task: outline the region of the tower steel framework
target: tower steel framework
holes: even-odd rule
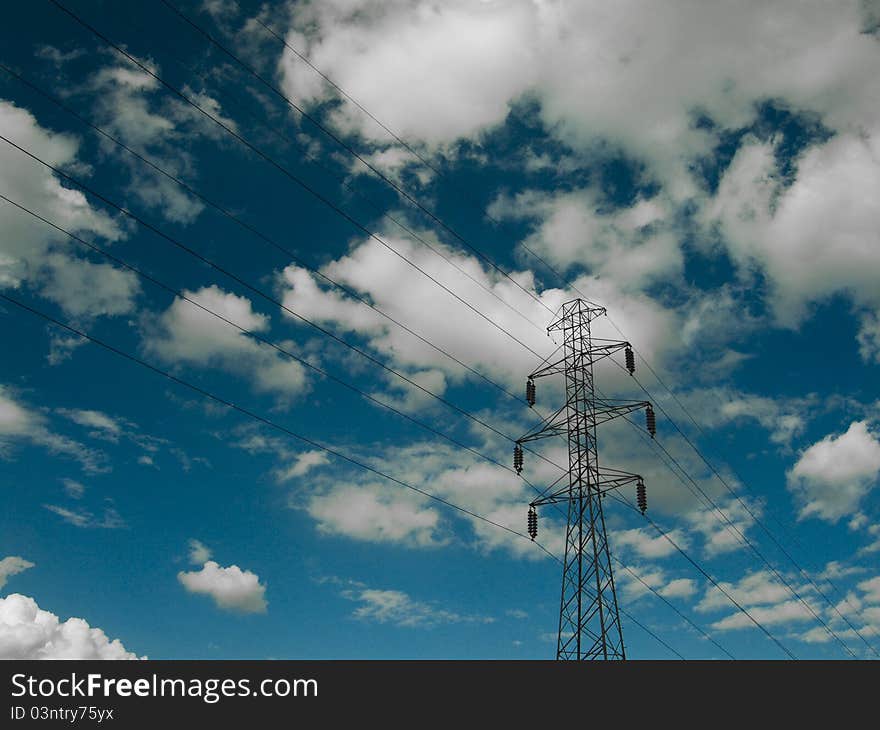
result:
[[[528,527],[533,540],[537,533],[537,507],[563,503],[567,505],[567,521],[558,632],[557,660],[626,659],[603,509],[604,495],[611,490],[635,483],[640,510],[646,509],[645,487],[641,475],[599,467],[597,426],[640,409],[646,408],[648,430],[653,438],[655,429],[654,412],[649,402],[598,398],[594,386],[594,364],[624,349],[626,356],[626,365],[631,375],[634,369],[633,353],[629,342],[598,339],[591,336],[591,322],[607,311],[579,298],[563,304],[560,316],[548,326],[548,332],[559,331],[563,337],[563,358],[542,367],[529,375],[525,392],[530,406],[535,402],[535,379],[552,375],[563,375],[565,384],[565,404],[516,442],[513,461],[518,471],[523,467],[522,443],[560,435],[568,440],[568,483],[552,492],[550,488],[529,506]]]

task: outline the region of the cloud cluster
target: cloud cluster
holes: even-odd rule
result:
[[[83,618],[70,618],[62,622],[58,616],[40,608],[34,599],[20,594],[11,594],[0,599],[0,659],[103,659],[107,660],[138,659],[136,655],[126,649],[118,639],[110,640],[101,628],[91,627]]]

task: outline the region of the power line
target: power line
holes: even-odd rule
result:
[[[650,591],[665,604],[670,608],[682,619],[701,634],[712,643],[730,659],[734,660],[737,658],[732,654],[706,631],[697,624],[671,602],[656,589],[645,581],[642,577],[629,566],[611,553],[612,560],[625,570],[644,587]]]
[[[302,435],[270,419],[266,418],[168,372],[79,329],[1,292],[0,298],[67,331],[99,346],[195,392],[204,397],[244,415],[328,454],[446,506],[461,512],[473,518],[487,523],[525,540],[532,542],[528,536],[513,529],[458,505],[345,454],[334,448]],[[536,543],[545,553],[555,558],[551,552],[541,544]]]
[[[549,307],[531,292],[520,284],[490,258],[470,243],[430,210],[426,208],[416,199],[361,155],[350,145],[294,102],[276,86],[268,81],[251,66],[242,60],[218,40],[209,32],[186,15],[168,0],[160,0],[163,4],[225,54],[231,58],[241,67],[323,133],[352,155],[401,196],[462,243],[511,282],[528,296],[552,313]]]
[[[284,356],[310,369],[395,414],[469,452],[509,472],[516,474],[514,469],[451,436],[379,399],[360,388],[299,356],[285,348],[229,319],[223,315],[193,299],[183,291],[172,287],[92,242],[88,241],[44,217],[0,192],[0,199],[83,245],[167,292],[185,301],[239,331],[243,334],[275,350]],[[521,473],[519,477],[527,484],[535,488]]]
[[[147,362],[73,326],[63,322],[0,291],[0,298],[46,321],[147,369],[200,395],[322,451],[448,507],[534,544],[557,562],[562,562],[544,546],[522,533],[409,483],[392,476],[381,470],[364,463],[333,448],[297,433],[286,427],[227,400]],[[654,632],[629,613],[624,612],[627,617],[670,651],[681,659],[685,658]]]
[[[709,506],[737,539],[745,547],[749,548],[754,554],[773,574],[776,578],[797,601],[803,605],[814,618],[833,639],[837,641],[849,655],[856,659],[855,653],[849,647],[780,572],[763,554],[706,492],[690,474],[659,440],[651,439],[653,445],[661,450],[666,456],[679,470],[702,496]],[[641,433],[641,430],[625,415],[626,420]],[[683,484],[687,486],[680,475],[676,474]],[[664,461],[665,466],[671,469],[670,464]],[[694,490],[688,487],[692,494],[697,495]]]
[[[736,658],[704,629],[697,624],[679,609],[656,589],[645,581],[626,564],[609,551],[610,558],[628,572],[648,590],[675,612],[681,618],[731,659]],[[525,481],[541,499],[558,481],[569,475],[564,471],[559,478],[542,491],[529,481]],[[567,515],[563,512],[559,505],[555,503],[551,505],[562,518],[566,519]],[[623,606],[619,606],[620,611],[624,612]]]
[[[350,223],[356,228],[380,244],[441,288],[466,307],[509,338],[529,351],[536,357],[541,357],[532,348],[473,305],[454,292],[417,264],[408,259],[381,237],[362,224],[342,209],[274,159],[204,108],[176,87],[168,82],[81,18],[56,0],[48,0],[117,52],[161,84],[179,98],[216,124],[249,149],[278,170],[285,176]]]
[[[696,569],[735,606],[757,627],[784,652],[793,660],[798,658],[741,604],[722,587],[719,583],[692,558],[664,531],[645,512],[644,517],[658,532],[668,542]],[[612,497],[637,512],[642,513],[639,509],[625,498],[611,492]]]
[[[362,356],[370,362],[397,377],[460,414],[510,442],[516,442],[514,438],[484,420],[420,384],[362,349],[300,314],[260,288],[251,284],[231,271],[193,249],[126,208],[116,203],[79,180],[54,166],[0,134],[0,139],[50,170],[129,218],[135,221],[172,245],[227,277],[311,327]],[[538,458],[558,468],[562,467],[536,451],[532,451]]]

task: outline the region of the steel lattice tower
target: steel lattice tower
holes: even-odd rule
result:
[[[578,299],[563,304],[560,317],[548,327],[548,332],[559,331],[563,337],[563,358],[541,368],[529,375],[526,391],[529,405],[535,401],[535,379],[550,375],[564,375],[566,403],[516,443],[514,461],[518,471],[522,466],[522,443],[552,436],[562,436],[568,440],[568,484],[533,501],[529,510],[529,530],[533,540],[537,532],[537,506],[562,503],[567,504],[567,522],[558,633],[557,659],[626,659],[603,509],[604,494],[609,491],[636,482],[640,509],[645,509],[645,488],[641,476],[612,469],[599,469],[597,425],[642,408],[647,408],[648,430],[654,435],[654,415],[650,404],[644,401],[626,401],[597,398],[594,386],[595,362],[625,349],[627,368],[633,373],[634,361],[630,343],[596,339],[591,336],[591,321],[605,314],[605,310]]]

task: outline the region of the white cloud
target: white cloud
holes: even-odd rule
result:
[[[828,435],[805,450],[787,476],[789,489],[801,500],[800,511],[801,518],[813,516],[832,522],[857,511],[863,498],[876,484],[880,469],[880,439],[870,431],[866,421],[854,421],[845,433],[837,435]]]
[[[719,587],[709,586],[700,602],[694,607],[699,612],[709,612],[731,608],[732,604],[726,593],[746,609],[761,625],[770,626],[817,620],[814,615],[821,615],[819,606],[815,605],[814,596],[815,592],[812,587],[793,584],[791,578],[786,578],[804,601],[797,599],[788,588],[769,571],[763,570],[746,574],[736,583],[720,581]],[[721,631],[748,628],[755,625],[743,611],[736,611],[713,623],[712,628]]]
[[[202,565],[212,558],[212,551],[197,539],[189,539],[189,561],[195,565]]]
[[[111,441],[117,441],[122,431],[122,427],[118,421],[110,416],[100,411],[83,409],[58,409],[60,413],[79,425],[92,429],[92,434]]]
[[[718,510],[705,504],[686,514],[685,518],[692,528],[703,535],[705,542],[704,550],[709,557],[747,548],[746,538],[749,529],[754,526],[755,520],[752,515],[761,518],[762,510],[760,505],[748,502],[744,497],[741,502],[733,497],[725,501],[715,498],[714,502]]]
[[[820,0],[716,4],[680,0],[659,6],[646,0],[604,4],[595,0],[575,3],[522,1],[476,3],[454,0],[435,6],[417,0],[332,0],[295,5],[288,41],[403,137],[432,146],[445,146],[461,136],[478,137],[481,131],[504,120],[511,102],[525,94],[538,101],[541,120],[563,141],[587,152],[605,142],[649,163],[649,172],[661,179],[676,198],[695,191],[686,165],[713,145],[713,134],[692,124],[695,109],[735,128],[753,119],[755,102],[772,99],[824,115],[830,127],[854,131],[875,117],[878,80],[870,72],[880,57],[874,37],[860,33],[864,21],[858,0],[830,6]],[[331,90],[287,50],[279,59],[284,89],[295,98],[317,103],[331,97]],[[330,117],[337,127],[385,144],[388,135],[346,101]]]
[[[553,194],[527,190],[512,197],[500,196],[489,206],[488,212],[494,218],[535,220],[538,224],[520,245],[527,247],[558,268],[566,269],[575,264],[586,267],[595,276],[610,279],[625,290],[641,289],[658,280],[677,280],[680,276],[684,261],[677,237],[664,224],[667,210],[656,200],[640,200],[631,207],[620,211],[603,213],[595,191],[588,189]]]
[[[212,560],[207,560],[200,571],[179,572],[177,578],[188,592],[209,595],[220,608],[242,613],[265,613],[268,607],[265,598],[266,585],[260,582],[256,574],[248,570],[243,570],[235,565],[224,567]]]
[[[302,394],[307,387],[303,366],[266,345],[246,336],[241,331],[183,299],[176,298],[169,308],[149,322],[146,328],[143,345],[146,350],[167,362],[218,367],[235,374],[248,377],[256,389],[291,396]],[[269,329],[269,318],[265,315],[255,312],[249,299],[226,292],[213,284],[195,291],[184,291],[186,296],[248,331],[264,333]]]
[[[874,129],[838,135],[825,144],[809,149],[798,162],[797,179],[788,187],[782,187],[771,144],[754,141],[742,145],[720,183],[717,196],[704,211],[707,219],[719,222],[729,249],[737,263],[746,268],[756,264],[770,277],[772,300],[778,320],[789,327],[800,323],[808,312],[806,305],[826,299],[836,293],[845,293],[861,305],[880,306],[880,294],[875,273],[880,265],[880,234],[875,223],[880,214],[880,119],[876,119]],[[861,340],[863,355],[871,355],[872,320],[866,317]]]
[[[691,578],[671,578],[662,568],[630,565],[625,569],[615,571],[616,579],[629,601],[650,594],[651,589],[664,598],[677,598],[684,599],[689,598],[697,592],[697,583]]]
[[[435,545],[443,541],[438,534],[439,514],[435,508],[426,506],[417,499],[401,496],[394,485],[367,484],[361,486],[341,485],[325,493],[314,496],[308,500],[306,509],[311,517],[316,521],[318,530],[326,534],[339,535],[370,542],[394,542],[422,546]]]
[[[8,556],[0,560],[0,590],[4,587],[9,577],[20,573],[33,567],[35,564],[18,556]]]
[[[868,602],[875,604],[880,604],[880,576],[879,576],[858,583],[858,587],[863,593],[863,599]]]
[[[41,447],[54,454],[66,456],[79,462],[84,470],[90,472],[106,471],[106,454],[87,447],[83,444],[53,431],[48,427],[46,417],[40,412],[29,407],[15,397],[8,387],[0,385],[0,457],[8,456],[14,443],[28,443]]]
[[[525,321],[545,324],[563,301],[573,298],[572,294],[551,288],[536,294],[531,270],[511,272],[510,276],[540,301],[530,298],[514,284],[476,259],[444,246],[428,232],[422,236],[469,276],[463,274],[414,240],[387,233],[382,237],[390,246],[521,341],[521,345],[416,272],[402,258],[372,239],[356,243],[348,254],[324,266],[323,273],[357,291],[382,310],[443,349],[496,380],[520,387],[523,376],[536,365],[536,358],[522,344],[539,353],[549,353],[551,346],[543,326],[534,326]],[[295,266],[288,266],[281,277],[285,307],[344,333],[357,332],[396,366],[440,391],[468,375],[462,368],[359,303],[332,290],[321,288],[312,274]],[[659,354],[674,349],[677,336],[677,315],[640,294],[623,292],[610,281],[584,275],[574,285],[608,307],[618,325],[650,360],[657,362]],[[596,337],[615,337],[615,332],[606,320],[598,319],[595,326]],[[420,301],[420,307],[412,307],[412,301]],[[521,316],[504,304],[512,304]]]
[[[704,597],[695,607],[697,611],[705,612],[731,606],[731,601],[723,594],[726,593],[739,603],[747,607],[760,605],[777,604],[789,598],[790,594],[787,588],[766,569],[745,574],[736,584],[724,581],[719,581],[720,588],[713,586],[708,586]]]
[[[860,328],[857,337],[860,354],[866,362],[875,362],[880,363],[880,310],[873,312],[867,312],[862,315]]]
[[[535,49],[527,41],[534,29],[534,16],[528,2],[509,3],[502,13],[494,3],[451,3],[432,5],[395,0],[391,2],[324,2],[295,5],[294,16],[297,27],[310,26],[321,34],[310,37],[308,44],[295,30],[289,36],[290,45],[306,50],[311,61],[331,76],[369,109],[382,109],[383,121],[402,135],[441,144],[475,132],[502,119],[507,112],[508,100],[521,94],[535,70]],[[285,50],[280,61],[284,90],[294,98],[316,102],[326,91],[320,80],[291,53]],[[385,141],[388,135],[347,104],[334,112],[333,123],[347,131],[361,131]]]
[[[347,589],[342,592],[343,597],[361,604],[353,612],[354,618],[381,623],[390,623],[398,626],[412,628],[429,628],[440,624],[457,623],[490,623],[494,620],[490,617],[468,616],[453,612],[422,602],[414,600],[404,592],[396,590],[386,590],[370,588],[356,583],[354,588]]]
[[[815,618],[808,607],[794,599],[767,607],[763,606],[755,607],[749,611],[756,621],[765,626],[771,626],[796,622],[813,621]],[[753,627],[754,623],[750,618],[741,612],[737,612],[715,622],[711,625],[714,630],[723,631]]]
[[[168,95],[157,80],[127,60],[118,65],[106,66],[91,76],[87,86],[95,99],[96,113],[101,126],[125,144],[161,167],[172,176],[192,180],[196,175],[196,165],[188,144],[201,135],[218,141],[227,133],[186,102]],[[192,223],[204,209],[205,205],[167,177],[140,162],[108,140],[101,140],[103,148],[128,169],[131,179],[126,191],[146,206],[160,212],[167,220],[182,224]],[[235,122],[224,115],[218,101],[204,92],[183,85],[182,93],[233,130],[237,129]],[[161,70],[153,60],[137,59],[154,73],[161,74]]]
[[[297,455],[293,463],[276,471],[276,478],[278,482],[282,483],[305,475],[314,468],[328,463],[329,458],[326,452],[317,450],[311,450]]]
[[[65,491],[68,496],[75,499],[80,499],[84,495],[86,488],[82,483],[72,479],[64,478],[62,482]]]
[[[794,437],[801,433],[812,415],[816,412],[817,401],[814,396],[795,399],[772,398],[740,391],[726,387],[713,387],[704,389],[695,389],[681,396],[691,413],[696,414],[705,426],[716,428],[732,423],[740,423],[748,419],[755,422],[768,431],[772,442],[787,447]]]
[[[40,608],[33,598],[17,594],[12,594],[0,599],[0,659],[138,659],[135,654],[127,650],[118,639],[110,640],[102,629],[92,627],[82,618],[70,618],[62,622],[58,616]]]
[[[17,288],[27,284],[61,306],[70,316],[83,318],[122,314],[131,311],[140,288],[135,275],[106,263],[92,263],[80,257],[80,251],[70,239],[6,202],[0,202],[0,287]],[[51,171],[3,142],[0,146],[0,181],[5,195],[68,230],[113,242],[125,237],[115,220],[92,206],[81,192],[63,186]],[[56,133],[41,127],[30,112],[9,102],[0,100],[0,126],[11,140],[55,166],[66,167],[76,166],[79,144],[75,137]]]
[[[111,507],[105,507],[102,517],[98,518],[90,511],[83,509],[70,509],[60,506],[46,504],[45,508],[62,518],[67,523],[80,528],[118,529],[125,528],[126,524],[115,508]]]
[[[676,548],[662,535],[655,536],[646,528],[635,528],[624,530],[617,530],[612,533],[610,539],[615,548],[624,547],[632,547],[640,557],[649,558],[660,558],[669,556],[677,552]],[[675,529],[665,532],[671,539],[685,550],[689,549],[689,541],[686,533],[679,529]]]

